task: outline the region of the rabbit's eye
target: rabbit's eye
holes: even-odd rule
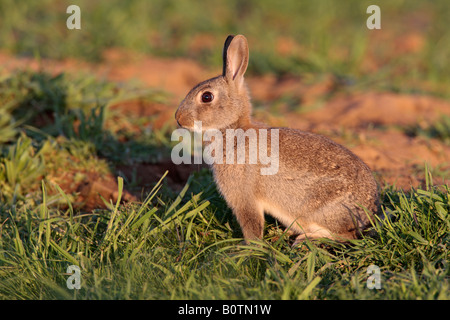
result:
[[[210,92],[204,92],[202,95],[201,100],[202,98],[202,102],[207,103],[211,102],[214,98],[213,94]]]

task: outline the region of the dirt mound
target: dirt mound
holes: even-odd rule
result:
[[[332,91],[339,86],[339,82],[333,75],[325,75],[321,81],[310,83],[308,80],[297,77],[289,76],[276,77],[275,75],[270,74],[256,77],[250,77],[246,79],[252,96],[253,100],[259,101],[270,102],[285,97],[293,98],[303,105],[309,105],[315,103],[318,99],[328,95]]]
[[[149,120],[143,126],[151,125],[152,128],[156,129],[160,129],[166,124],[174,121],[175,108],[164,104],[141,100],[131,100],[127,101],[122,101],[110,106],[110,110],[117,111],[120,116],[131,117],[136,117]],[[133,133],[140,133],[140,129],[126,123],[123,123],[121,129]],[[120,120],[118,119],[113,119],[114,120]]]
[[[88,211],[101,207],[105,207],[103,199],[108,202],[111,201],[115,204],[118,199],[118,188],[117,177],[111,174],[101,174],[93,170],[91,171],[76,171],[69,168],[64,168],[64,170],[59,170],[55,173],[46,177],[49,182],[57,184],[67,195],[74,196],[72,206],[76,208],[82,208]],[[138,201],[137,197],[126,190],[123,190],[121,201],[127,202],[132,201]],[[57,190],[55,188],[52,193],[57,194]]]
[[[104,60],[97,69],[109,79],[115,81],[126,81],[136,79],[151,87],[160,88],[174,94],[174,98],[179,101],[196,84],[211,75],[206,72],[205,68],[190,60],[181,58],[164,58],[144,56],[118,49],[110,49],[104,53]]]
[[[309,128],[335,128],[344,127],[350,129],[364,128],[370,125],[375,126],[403,126],[412,125],[424,121],[428,123],[435,122],[441,115],[450,115],[450,103],[437,98],[426,96],[399,94],[380,92],[363,92],[361,93],[340,95],[335,97],[329,101],[319,110],[309,112],[302,117],[308,124]]]
[[[424,185],[425,178],[423,172],[425,164],[433,168],[440,167],[440,171],[450,171],[450,147],[438,142],[437,140],[428,140],[418,137],[410,137],[401,132],[392,130],[386,131],[380,131],[372,130],[365,133],[364,139],[350,149],[367,163],[371,169],[378,173],[379,180],[382,184],[386,183],[393,184],[402,189],[409,190],[411,186],[416,187],[420,185]],[[449,182],[448,177],[442,176],[434,178],[436,183],[442,183]]]

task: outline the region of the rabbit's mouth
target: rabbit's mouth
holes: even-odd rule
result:
[[[176,119],[178,129],[185,129],[190,131],[194,131],[195,129],[196,128],[192,125],[189,125],[189,124],[179,119]]]
[[[193,116],[190,114],[177,111],[175,114],[175,119],[177,123],[178,128],[181,128],[186,129],[192,132],[195,131],[203,131],[206,129],[202,121],[195,121]]]

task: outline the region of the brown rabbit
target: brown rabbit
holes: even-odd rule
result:
[[[178,125],[193,130],[195,121],[201,121],[203,129],[214,129],[222,134],[224,142],[231,129],[240,129],[244,132],[254,131],[258,133],[267,130],[267,154],[275,155],[278,162],[278,171],[274,174],[262,174],[263,163],[249,163],[250,139],[237,139],[231,144],[223,144],[223,160],[212,164],[212,169],[217,186],[239,222],[245,239],[249,240],[262,238],[264,225],[264,212],[268,213],[288,227],[291,234],[297,235],[295,245],[306,238],[311,239],[323,237],[343,241],[357,238],[366,227],[370,225],[370,219],[378,210],[378,192],[376,183],[368,166],[348,149],[323,136],[287,128],[272,128],[253,122],[251,116],[252,106],[243,77],[248,65],[249,57],[247,40],[243,35],[227,36],[223,52],[223,72],[220,76],[204,81],[193,88],[181,103],[175,115]],[[230,153],[237,154],[237,148],[245,148],[245,163],[226,162],[226,156]],[[261,152],[262,136],[259,134],[257,151]]]

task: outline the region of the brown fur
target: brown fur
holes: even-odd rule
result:
[[[339,240],[355,239],[370,223],[369,218],[364,209],[371,215],[377,212],[379,199],[376,183],[369,168],[351,151],[323,136],[287,128],[279,128],[279,169],[276,175],[260,175],[260,169],[264,164],[225,164],[226,146],[224,142],[224,164],[212,164],[213,174],[218,187],[239,222],[246,240],[263,238],[264,212],[272,215],[298,236],[296,243],[307,238],[313,239],[323,237]],[[275,129],[254,122],[251,118],[251,104],[247,88],[244,82],[244,76],[248,63],[248,45],[244,36],[227,37],[223,54],[224,66],[222,75],[203,82],[192,89],[181,103],[176,113],[176,120],[180,126],[192,129],[194,121],[202,121],[203,129],[217,129],[221,131],[225,142],[226,129],[254,129],[257,133],[261,129]],[[202,93],[208,91],[214,94],[214,100],[209,103],[202,103],[201,98]],[[246,139],[245,144],[247,161],[249,147]],[[267,148],[271,151],[269,130]],[[233,148],[238,149],[237,140]]]

